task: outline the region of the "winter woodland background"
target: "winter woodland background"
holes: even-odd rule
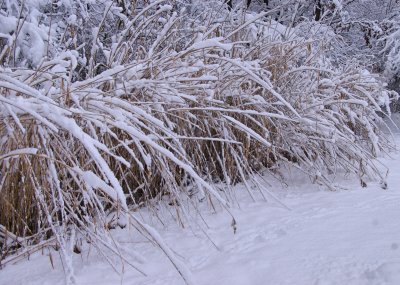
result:
[[[386,189],[386,172],[377,166],[376,158],[393,150],[395,146],[386,126],[392,113],[400,110],[396,91],[400,91],[400,0],[288,0],[276,1],[152,0],[1,0],[0,8],[0,267],[45,248],[59,252],[64,264],[66,283],[75,283],[72,257],[86,247],[94,248],[113,264],[112,255],[127,259],[121,247],[113,238],[113,228],[134,227],[165,253],[186,282],[190,283],[190,274],[157,232],[136,214],[142,207],[148,209],[162,222],[164,218],[156,209],[166,206],[178,225],[185,226],[199,222],[192,217],[201,215],[204,203],[216,211],[223,209],[229,214],[232,206],[240,202],[233,186],[241,182],[250,199],[277,199],[258,178],[267,173],[277,181],[286,182],[281,169],[298,169],[314,183],[328,190],[339,190],[335,178],[338,173],[355,174],[363,187],[376,180]],[[232,214],[232,230],[236,232],[236,221]]]

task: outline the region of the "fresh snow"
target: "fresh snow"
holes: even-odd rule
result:
[[[400,152],[393,152],[391,156],[380,160],[389,168],[387,180],[388,190],[383,190],[379,184],[371,182],[364,189],[354,177],[342,177],[339,183],[344,190],[333,192],[311,184],[296,172],[289,171],[284,174],[290,183],[289,188],[274,182],[266,187],[275,194],[288,209],[272,201],[268,202],[262,201],[252,202],[241,186],[236,189],[241,204],[230,209],[236,220],[236,234],[232,227],[232,217],[221,209],[216,213],[206,210],[203,216],[208,225],[200,230],[195,226],[182,228],[170,220],[161,208],[159,215],[165,215],[165,226],[161,225],[149,211],[144,209],[135,214],[156,229],[162,237],[157,235],[157,243],[168,251],[167,255],[173,258],[176,263],[185,264],[192,271],[183,273],[194,284],[240,285],[245,284],[305,284],[321,285],[348,284],[357,285],[400,284]],[[77,284],[161,284],[184,284],[184,280],[164,253],[133,229],[114,230],[114,235],[128,256],[132,256],[131,262],[148,276],[143,275],[125,263],[122,274],[117,274],[107,262],[88,248],[82,254],[73,256]],[[0,272],[0,284],[64,284],[63,267],[56,251],[43,250],[30,256],[29,259],[5,266]],[[395,134],[396,142],[400,144],[400,134]]]

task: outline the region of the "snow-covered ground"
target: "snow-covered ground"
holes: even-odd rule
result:
[[[288,173],[292,186],[284,188],[274,184],[273,191],[290,210],[274,202],[251,202],[244,196],[241,206],[231,210],[237,221],[237,232],[233,233],[230,216],[223,212],[203,214],[209,228],[205,231],[209,239],[198,230],[182,229],[174,223],[164,227],[159,223],[152,223],[177,255],[191,270],[196,284],[240,285],[245,284],[303,284],[310,285],[357,284],[400,284],[400,153],[393,153],[391,158],[381,159],[389,167],[388,190],[383,190],[378,183],[370,183],[367,188],[362,188],[355,178],[343,178],[340,184],[349,190],[333,192],[324,190],[301,179],[296,175]],[[185,283],[163,253],[132,230],[116,230],[117,238],[129,252],[132,248],[146,259],[140,266],[148,276],[143,276],[126,264],[122,275],[116,274],[108,264],[93,253],[74,256],[75,273],[78,284],[157,284],[161,285]],[[0,273],[0,284],[63,284],[64,280],[62,266],[56,252],[52,252],[53,270],[48,251],[31,255],[29,260],[6,266]],[[400,135],[396,134],[396,142],[400,144]]]

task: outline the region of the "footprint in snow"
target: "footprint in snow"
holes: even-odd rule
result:
[[[381,284],[382,280],[386,284],[399,284],[400,282],[400,262],[386,262],[377,267],[376,269],[372,270],[367,270],[365,273],[366,278],[371,282],[375,282],[373,284],[378,283],[376,284]]]

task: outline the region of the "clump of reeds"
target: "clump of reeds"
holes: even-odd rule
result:
[[[201,201],[221,204],[226,210],[233,201],[234,193],[216,191],[212,185],[216,181],[231,185],[243,181],[254,200],[256,195],[246,181],[261,172],[285,164],[299,168],[319,183],[333,189],[330,175],[340,170],[356,173],[364,183],[368,178],[382,179],[373,159],[390,145],[378,127],[379,99],[388,97],[376,78],[362,70],[354,68],[334,69],[322,60],[324,56],[317,42],[295,36],[295,30],[285,29],[279,23],[227,12],[215,1],[206,2],[214,8],[194,16],[158,1],[142,9],[133,10],[123,21],[115,37],[95,35],[90,54],[77,51],[64,53],[31,69],[1,67],[0,86],[0,214],[2,258],[14,253],[23,253],[44,243],[60,249],[66,261],[68,280],[73,282],[73,271],[69,256],[73,251],[80,252],[78,241],[82,237],[93,245],[119,254],[119,247],[111,240],[109,230],[117,226],[124,227],[130,222],[160,246],[171,259],[188,283],[190,277],[153,230],[131,214],[130,207],[148,205],[167,196],[181,223],[186,223],[189,218],[181,204],[193,197]],[[103,20],[98,23],[98,31],[104,30],[109,14],[105,11]],[[86,65],[77,58],[86,56]],[[268,192],[259,191],[268,200]]]

